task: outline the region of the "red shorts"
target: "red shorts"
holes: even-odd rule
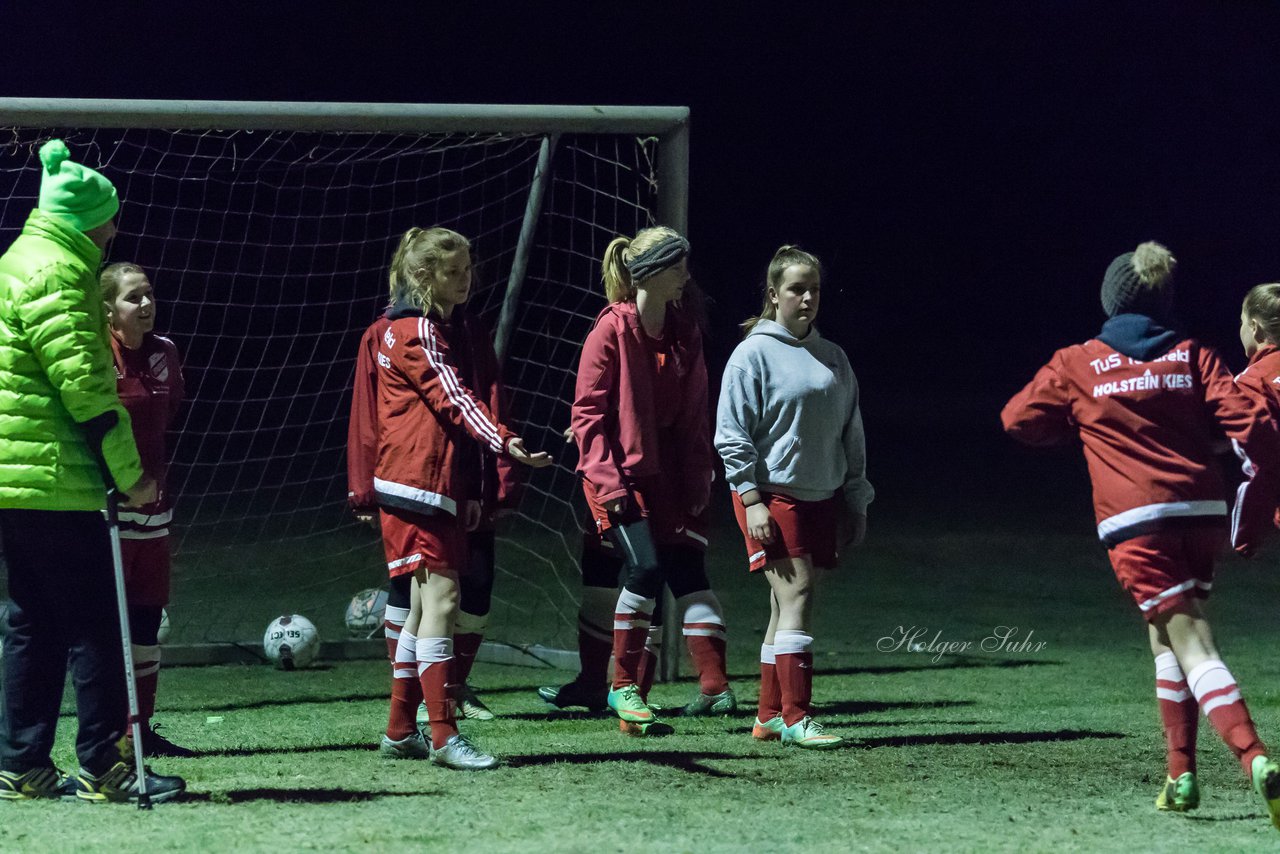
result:
[[[584,478],[583,485],[586,501],[602,545],[607,548],[611,547],[604,535],[611,528],[644,520],[649,520],[654,543],[664,545],[690,545],[705,552],[708,543],[706,511],[696,517],[689,516],[684,502],[675,490],[668,486],[665,477],[651,477],[633,481],[629,486],[627,505],[621,514],[610,514],[596,496],[595,486]]]
[[[127,539],[122,537],[120,541],[127,602],[132,605],[147,607],[163,607],[168,604],[170,593],[171,565],[168,535],[143,539]]]
[[[732,494],[735,513],[746,544],[749,567],[752,572],[762,570],[767,563],[794,557],[808,556],[815,567],[834,568],[838,561],[837,532],[842,496],[838,494],[830,498],[817,501],[803,501],[783,494],[760,491],[760,495],[769,509],[775,524],[774,542],[767,545],[760,543],[747,533],[746,509],[736,491]]]
[[[412,573],[423,568],[429,573],[449,570],[459,574],[464,573],[468,564],[468,552],[467,536],[463,520],[450,514],[425,515],[395,508],[382,507],[380,511],[381,531],[389,575],[393,577]]]
[[[1223,547],[1227,536],[1220,527],[1161,531],[1136,537],[1117,544],[1108,553],[1117,578],[1121,585],[1135,600],[1145,619],[1149,620],[1191,600],[1207,598],[1212,586],[1215,559]]]

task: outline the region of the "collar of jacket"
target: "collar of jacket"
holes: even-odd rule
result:
[[[1248,366],[1251,366],[1278,350],[1275,345],[1268,344],[1260,347],[1249,360]]]
[[[1148,361],[1166,353],[1184,337],[1176,331],[1165,327],[1149,316],[1133,313],[1114,315],[1104,323],[1096,338],[1122,354],[1140,361]]]
[[[82,232],[67,222],[36,208],[32,210],[23,228],[23,234],[44,239],[54,243],[63,248],[83,262],[95,274],[102,261],[102,250]]]

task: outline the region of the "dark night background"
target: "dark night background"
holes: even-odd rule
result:
[[[964,3],[734,4],[438,4],[434,3],[86,4],[6,4],[0,8],[0,93],[9,96],[490,103],[677,104],[692,107],[690,230],[696,276],[715,301],[714,373],[737,339],[733,324],[757,309],[763,269],[777,244],[798,241],[828,264],[821,329],[848,349],[863,388],[872,478],[880,487],[882,512],[922,504],[959,515],[1010,502],[1071,503],[1064,525],[1087,531],[1090,517],[1076,455],[1034,457],[1013,447],[998,432],[998,408],[1057,347],[1092,336],[1102,320],[1097,289],[1110,258],[1149,238],[1166,243],[1180,260],[1180,305],[1186,331],[1220,347],[1234,368],[1244,366],[1236,336],[1240,299],[1251,285],[1280,278],[1280,4],[1268,2],[979,2]]]

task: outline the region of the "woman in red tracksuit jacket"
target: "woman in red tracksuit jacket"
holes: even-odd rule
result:
[[[608,302],[585,341],[577,376],[570,428],[577,443],[585,496],[599,533],[606,536],[626,561],[625,579],[615,607],[613,641],[615,676],[606,702],[620,716],[623,731],[637,736],[669,733],[671,727],[657,722],[646,700],[652,667],[646,667],[646,640],[664,583],[672,589],[686,641],[700,675],[700,693],[684,714],[724,714],[737,707],[726,677],[723,613],[708,581],[704,565],[705,527],[700,521],[709,500],[713,460],[706,371],[699,327],[678,304],[689,278],[687,269],[688,241],[670,228],[644,228],[633,239],[617,238],[605,249],[603,275]]]
[[[1202,711],[1240,762],[1266,804],[1273,823],[1280,829],[1280,768],[1267,755],[1234,678],[1221,659],[1200,605],[1212,586],[1214,561],[1229,527],[1224,487],[1211,453],[1215,436],[1225,432],[1242,457],[1246,474],[1261,473],[1242,487],[1239,504],[1274,501],[1274,496],[1252,496],[1280,464],[1275,427],[1262,406],[1239,392],[1216,352],[1165,326],[1172,307],[1174,257],[1160,244],[1146,243],[1112,261],[1103,280],[1102,303],[1109,318],[1096,338],[1058,351],[1002,412],[1003,427],[1016,439],[1040,447],[1081,439],[1091,478],[1098,531],[1120,584],[1131,594],[1148,624],[1150,645],[1155,658],[1157,698],[1166,736],[1168,774],[1155,803],[1158,810],[1186,811],[1198,807],[1200,796],[1195,773],[1195,743],[1198,711]],[[1261,532],[1242,526],[1238,505],[1230,534],[1238,551],[1251,552]]]
[[[403,237],[391,263],[391,306],[373,358],[378,367],[376,420],[378,440],[372,483],[390,576],[411,576],[411,598],[394,657],[396,673],[416,669],[430,724],[431,744],[429,751],[412,722],[418,695],[394,678],[390,732],[403,738],[383,737],[382,753],[411,759],[429,756],[437,765],[468,770],[494,767],[498,760],[482,752],[458,733],[449,683],[455,673],[453,636],[459,622],[460,577],[471,570],[467,533],[481,525],[484,470],[480,451],[535,467],[551,464],[547,453],[529,454],[521,439],[500,422],[486,401],[466,383],[475,381],[476,336],[457,309],[468,299],[471,283],[470,246],[463,236],[445,228],[412,228]],[[353,507],[369,508],[368,496],[352,495]],[[364,485],[362,474],[352,484]]]
[[[468,684],[469,674],[488,625],[495,571],[495,515],[515,504],[515,472],[509,460],[468,443],[467,481],[476,486],[475,500],[480,502],[479,522],[467,532],[468,555],[466,572],[460,573],[460,599],[457,619],[453,631],[453,670],[450,681],[459,714],[468,719],[491,720],[494,716]],[[363,333],[358,349],[348,434],[348,458],[349,503],[356,518],[377,528],[378,504],[373,482],[378,446],[377,393],[378,347],[391,322],[385,313]],[[503,393],[499,367],[488,330],[480,320],[457,309],[451,319],[460,343],[454,350],[465,385],[488,406],[495,419],[501,421]],[[394,668],[400,635],[411,606],[411,574],[390,578],[384,624],[389,659],[393,665],[393,689],[401,689],[410,695],[420,694],[412,648],[407,648],[400,672]],[[398,757],[395,746],[412,734],[412,727],[393,713],[382,755]],[[419,707],[419,723],[426,723],[425,707]]]

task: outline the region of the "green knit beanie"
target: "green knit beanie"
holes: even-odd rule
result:
[[[67,222],[81,232],[86,232],[106,223],[114,217],[119,207],[118,193],[108,179],[93,169],[71,161],[69,149],[61,139],[54,139],[44,144],[39,151],[43,169],[38,205],[40,210]]]

